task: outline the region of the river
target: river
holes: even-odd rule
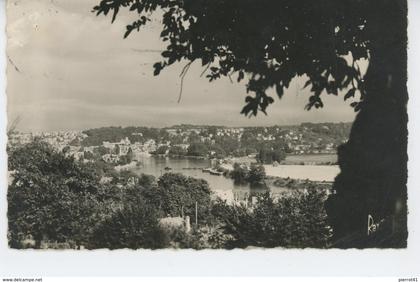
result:
[[[171,168],[170,172],[179,173],[196,178],[200,178],[206,180],[214,194],[229,202],[236,200],[242,201],[246,198],[261,193],[269,191],[274,194],[280,194],[288,191],[288,188],[278,187],[274,186],[268,187],[264,187],[246,184],[237,184],[231,179],[221,176],[213,175],[201,171],[203,168],[211,167],[211,161],[204,159],[155,157],[143,156],[138,159],[142,166],[130,169],[138,174],[149,174],[158,177],[167,172],[165,169],[167,167]],[[309,166],[299,166],[301,169]],[[322,166],[318,169],[322,170]]]

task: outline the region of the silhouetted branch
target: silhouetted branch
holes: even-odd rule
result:
[[[180,74],[181,80],[180,90],[179,97],[177,102],[180,103],[182,96],[183,89],[183,85],[184,79],[193,61],[192,61],[188,63],[187,63],[182,70]]]
[[[207,65],[203,71],[200,75],[201,78],[204,74],[209,68],[211,64],[211,62],[207,64]]]

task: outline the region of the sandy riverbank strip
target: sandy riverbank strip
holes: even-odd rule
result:
[[[268,176],[286,178],[288,177],[294,179],[308,180],[315,181],[325,181],[332,182],[340,171],[339,167],[336,165],[280,165],[276,166],[268,165],[264,165],[267,177]],[[222,168],[229,170],[233,170],[233,164],[222,164]]]
[[[128,170],[136,167],[137,163],[138,162],[133,161],[128,164],[124,165],[119,165],[114,167],[115,170],[117,171]]]

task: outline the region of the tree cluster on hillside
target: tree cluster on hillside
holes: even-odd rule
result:
[[[187,150],[180,146],[178,146],[174,145],[176,146],[171,146],[168,153],[171,156],[186,156],[188,152]]]
[[[131,143],[140,142],[144,142],[150,139],[156,140],[157,142],[165,140],[168,138],[168,134],[165,130],[157,128],[139,127],[101,127],[103,128],[89,129],[82,132],[88,136],[81,141],[81,145],[86,146],[100,146],[104,141],[109,142],[118,142],[128,137]]]
[[[133,197],[129,202],[125,201],[122,208],[118,209],[109,216],[104,219],[94,230],[92,234],[92,238],[87,247],[90,248],[100,248],[117,249],[126,248],[135,249],[142,248],[155,249],[165,247],[165,234],[163,229],[159,227],[158,218],[158,212],[154,207],[150,205],[141,197]]]
[[[161,145],[163,146],[159,146],[156,150],[156,151],[153,152],[153,154],[160,155],[164,155],[168,152],[169,148],[167,145]]]
[[[252,184],[264,184],[264,182],[266,175],[265,169],[263,165],[251,164],[250,168],[249,173],[248,181]]]
[[[123,171],[113,176],[113,181],[108,184],[100,183],[101,176],[92,164],[86,165],[56,151],[48,144],[38,141],[21,147],[9,152],[9,168],[12,172],[13,181],[9,185],[8,195],[9,243],[12,248],[25,248],[28,237],[36,242],[29,247],[42,248],[41,242],[48,245],[52,242],[64,244],[68,247],[107,248],[167,248],[172,240],[158,224],[158,219],[167,216],[189,215],[193,219],[196,203],[198,208],[197,213],[201,223],[209,212],[211,193],[207,183],[203,180],[185,177],[179,174],[164,174],[157,183],[154,178],[146,175],[139,176],[127,171]]]
[[[187,151],[187,155],[190,156],[199,157],[203,157],[207,156],[209,149],[209,147],[205,144],[201,142],[195,142],[190,144]]]
[[[134,159],[134,154],[131,148],[129,148],[127,152],[127,154],[119,156],[118,165],[123,165],[130,164]]]
[[[322,204],[327,195],[320,190],[312,189],[307,192],[296,191],[291,195],[280,198],[276,201],[267,193],[259,197],[256,206],[251,210],[243,206],[231,206],[222,201],[217,202],[213,207],[212,212],[214,216],[220,219],[223,224],[223,230],[231,237],[226,243],[226,248],[245,248],[250,246],[270,248],[279,246],[289,248],[326,248],[331,241],[332,231],[328,224],[327,215]]]
[[[263,165],[251,164],[250,168],[246,164],[234,163],[233,165],[233,169],[230,173],[230,177],[236,182],[241,183],[245,183],[247,182],[253,184],[264,184],[265,177],[266,177],[265,169]]]
[[[171,173],[166,173],[159,178],[157,185],[146,187],[141,190],[141,194],[147,199],[149,203],[153,205],[161,211],[163,216],[170,216],[174,217],[183,216],[189,216],[192,220],[195,216],[195,208],[197,204],[197,213],[199,221],[204,222],[208,216],[208,212],[211,201],[211,191],[208,184],[205,180],[188,177],[181,174]]]
[[[102,248],[116,249],[123,248],[145,248],[152,249],[173,247],[180,248],[225,248],[234,246],[243,247],[247,245],[296,247],[307,246],[321,246],[321,239],[316,239],[323,234],[312,234],[310,238],[306,233],[299,234],[288,241],[275,240],[269,236],[281,235],[280,231],[264,237],[267,241],[261,241],[261,235],[251,235],[250,230],[242,236],[249,236],[245,241],[232,231],[235,228],[246,230],[251,227],[246,211],[241,207],[223,205],[213,199],[211,191],[206,181],[173,173],[166,173],[156,180],[153,176],[139,175],[129,171],[122,171],[111,176],[99,174],[95,163],[84,164],[55,150],[45,143],[37,141],[9,151],[9,165],[12,179],[8,189],[8,235],[9,245],[13,248],[78,248],[83,247],[91,249]],[[305,223],[314,232],[322,231],[325,222],[320,220],[323,213],[322,207],[323,199],[314,197],[307,198],[299,196],[292,202],[300,206],[309,206],[306,210],[299,211],[302,215],[307,212],[311,213]],[[188,234],[184,228],[168,228],[161,225],[160,220],[167,217],[182,218],[189,216],[193,224],[193,230]],[[292,221],[297,218],[285,212],[282,222],[271,218],[265,225],[267,229],[280,230],[287,220]],[[250,169],[248,178],[258,182],[263,178],[263,172],[260,165]],[[257,215],[256,211],[264,208],[273,199],[264,198],[250,215]],[[104,182],[103,178],[109,177],[113,180]],[[226,210],[228,213],[221,213],[216,210]],[[256,224],[261,216],[254,218]],[[194,222],[197,215],[197,226]],[[231,227],[230,222],[236,222]]]
[[[9,169],[12,173],[12,181],[9,186],[8,195],[9,242],[11,247],[20,247],[20,243],[25,239],[27,235],[31,235],[39,248],[41,241],[45,239],[60,241],[66,241],[70,239],[79,246],[86,241],[88,235],[94,224],[98,219],[94,209],[98,203],[98,194],[100,190],[99,178],[93,169],[76,162],[71,158],[67,158],[63,154],[55,152],[48,144],[37,141],[9,152]]]
[[[263,145],[258,151],[258,153],[256,157],[257,161],[263,164],[271,164],[275,162],[279,163],[285,159],[286,157],[286,153],[284,149],[282,148],[275,147],[271,147],[267,145]]]

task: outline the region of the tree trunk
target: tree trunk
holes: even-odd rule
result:
[[[406,84],[407,75],[406,68],[407,59],[406,54],[406,7],[402,1],[381,1],[387,5],[375,7],[378,11],[371,15],[367,23],[371,37],[369,66],[364,81],[366,95],[361,108],[354,122],[348,142],[340,147],[338,151],[339,163],[341,172],[337,177],[334,184],[335,193],[327,200],[326,207],[334,233],[334,238],[341,241],[335,245],[339,247],[406,247],[407,229],[406,185],[407,175],[407,113],[406,106],[408,98]],[[379,223],[374,229],[372,223]]]

